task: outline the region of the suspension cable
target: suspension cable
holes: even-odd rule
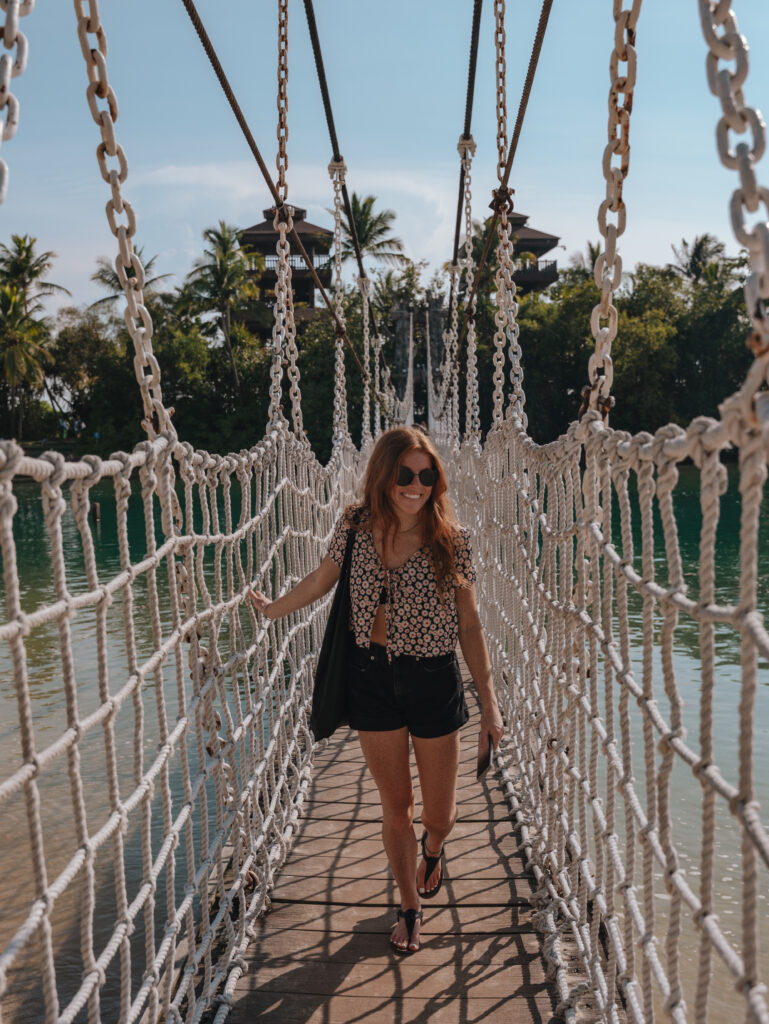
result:
[[[332,149],[333,161],[338,162],[342,160],[333,114],[313,4],[313,0],[304,0],[304,5],[314,58]],[[342,185],[342,197],[359,272],[361,278],[367,278],[363,264],[360,244],[348,194],[346,180]],[[378,331],[372,304],[369,298],[368,303],[372,326],[375,336]]]
[[[473,300],[476,294],[500,214],[501,205],[509,204],[509,193],[508,184],[531,92],[543,41],[552,6],[553,0],[543,0],[542,6],[517,115],[516,121],[503,174],[498,188],[493,191],[492,209],[493,215],[488,228],[483,248],[470,293],[466,296],[463,316],[458,338],[457,354],[455,358],[457,366],[462,337],[467,327]],[[450,399],[452,387],[450,383],[439,415],[443,415],[447,403]]]
[[[468,140],[471,136],[471,125],[476,74],[478,44],[483,0],[475,0],[473,14],[465,110],[465,114],[462,138]],[[452,263],[456,264],[458,259],[459,243],[463,210],[464,189],[465,181],[465,168],[462,164],[460,170],[457,208]]]
[[[194,0],[181,0],[187,12],[219,82],[271,194],[275,202],[276,210],[280,211],[284,205],[251,132],[210,39],[196,9]],[[303,258],[315,285],[319,291],[335,323],[338,332],[344,339],[366,383],[368,376],[348,336],[344,325],[338,317],[330,299],[295,228],[291,229],[290,238]]]

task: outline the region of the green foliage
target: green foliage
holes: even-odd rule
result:
[[[353,191],[350,204],[352,224],[348,219],[344,210],[342,214],[342,254],[343,260],[355,259],[355,249],[353,241],[353,226],[355,230],[362,255],[387,263],[401,265],[406,261],[403,255],[403,242],[392,234],[392,224],[397,216],[392,210],[373,211],[377,197],[372,195],[361,198]]]
[[[624,278],[615,299],[619,312],[618,333],[613,345],[615,406],[611,426],[633,432],[655,429],[670,420],[685,425],[698,414],[717,415],[718,403],[740,386],[751,357],[744,343],[749,330],[741,288],[745,260],[727,258],[720,243],[706,235],[675,249],[679,263],[662,267],[640,264]],[[42,316],[41,297],[58,287],[46,281],[55,254],[37,252],[35,239],[13,236],[10,246],[0,246],[0,403],[7,435],[54,439],[60,418],[81,419],[89,425],[76,449],[108,452],[131,448],[140,438],[141,403],[135,378],[133,341],[110,299],[87,309],[63,308],[52,326]],[[173,407],[178,435],[195,446],[221,452],[249,447],[263,435],[268,416],[271,355],[267,344],[273,311],[256,297],[259,266],[240,250],[237,230],[223,222],[203,234],[208,247],[181,288],[161,292],[154,277],[144,295],[154,325],[153,348],[161,368],[163,401]],[[594,245],[561,271],[559,282],[543,293],[518,294],[520,337],[530,434],[539,443],[557,438],[577,415],[593,345],[589,315],[600,298],[592,274]],[[331,449],[336,329],[330,316],[322,310],[301,324],[298,342],[304,427],[319,459],[327,462]],[[424,365],[424,308],[446,305],[445,283],[437,277],[422,284],[424,265],[403,259],[397,268],[384,270],[375,276],[372,298],[388,362],[394,367],[391,321],[398,310],[415,310],[416,370]],[[482,430],[491,425],[496,254],[494,244],[478,291],[476,321]],[[345,347],[349,426],[356,441],[361,437],[362,377],[351,352]],[[348,338],[362,363],[362,305],[356,288],[343,295]],[[96,274],[112,296],[114,284],[104,264]],[[477,224],[473,241],[476,259],[483,244],[483,227]],[[288,383],[284,380],[283,409],[290,419]],[[420,383],[416,383],[416,404],[425,402]],[[461,322],[464,287],[459,292]]]

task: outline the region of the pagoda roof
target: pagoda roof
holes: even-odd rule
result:
[[[293,220],[293,226],[299,236],[312,237],[322,245],[329,249],[333,239],[333,231],[306,221],[306,209],[294,207]],[[267,209],[262,212],[266,220],[245,229],[240,233],[244,236],[272,238],[276,233],[273,225],[274,209]]]
[[[523,226],[513,230],[513,235],[515,239],[521,241],[526,240],[541,241],[539,242],[549,241],[554,245],[559,242],[561,236],[556,236],[528,227]]]

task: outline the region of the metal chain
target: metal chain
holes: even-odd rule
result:
[[[87,100],[93,118],[100,130],[102,140],[96,152],[101,176],[111,189],[111,196],[106,205],[107,220],[119,247],[115,268],[127,301],[124,319],[135,348],[134,369],[141,392],[145,415],[143,425],[151,438],[160,433],[172,429],[170,417],[162,402],[160,368],[152,349],[153,323],[143,299],[144,269],[133,248],[136,220],[132,205],[123,197],[122,187],[127,177],[128,169],[125,155],[115,136],[115,123],[118,117],[117,100],[108,79],[106,62],[107,44],[96,0],[75,0],[79,39],[88,77]],[[118,216],[125,216],[125,223],[117,224]],[[105,102],[100,109],[98,100]],[[115,161],[110,168],[108,160]]]
[[[368,278],[361,276],[358,280],[362,303],[363,339],[364,356],[363,405],[363,412],[362,437],[361,448],[365,449],[372,437],[371,430],[371,405],[370,348],[371,344],[370,333],[369,306],[370,283]]]
[[[630,119],[636,75],[635,31],[642,0],[633,0],[631,9],[621,9],[621,0],[614,0],[615,43],[610,62],[608,143],[604,151],[602,163],[606,186],[606,196],[598,209],[598,226],[604,241],[604,251],[597,258],[594,269],[595,281],[602,297],[591,313],[591,329],[596,346],[588,365],[589,387],[588,408],[600,410],[605,420],[612,405],[613,362],[611,356],[611,345],[617,333],[618,315],[613,302],[613,293],[621,282],[622,264],[616,245],[626,226],[626,209],[622,194],[624,181],[628,174],[630,149],[629,138]],[[608,223],[609,212],[616,215],[616,223]],[[627,65],[620,75],[620,64]]]
[[[19,29],[19,18],[28,15],[34,7],[35,0],[1,0],[0,7],[6,15],[2,28],[2,39],[4,48],[9,51],[15,49],[15,54],[4,53],[0,58],[0,141],[4,142],[13,138],[18,128],[19,120],[19,101],[10,89],[11,79],[19,76],[26,70],[28,55],[28,42],[26,37]],[[0,204],[4,201],[7,193],[9,173],[7,163],[0,158]]]
[[[290,262],[290,251],[287,236],[293,228],[293,208],[287,204],[275,213],[273,224],[279,236],[276,248],[278,259],[276,274],[274,317],[272,333],[272,355],[269,418],[270,428],[283,429],[287,422],[281,406],[283,366],[287,364],[287,374],[290,384],[291,413],[294,433],[299,437],[303,435],[303,425],[297,360],[296,331],[293,308],[292,277]]]
[[[496,328],[493,340],[494,349],[493,360],[494,369],[493,376],[493,406],[492,419],[494,426],[501,426],[503,419],[504,385],[504,370],[506,330],[511,309],[508,296],[515,287],[512,277],[512,263],[510,251],[510,229],[507,217],[507,212],[504,208],[500,215],[497,229],[499,241],[498,248],[498,264],[495,276],[497,299],[497,308],[494,316]]]
[[[507,115],[506,92],[506,57],[505,52],[506,34],[504,25],[505,13],[505,0],[494,0],[496,72],[496,112],[497,116],[498,178],[501,182],[504,173],[507,156]]]
[[[457,395],[458,373],[457,359],[458,345],[458,286],[460,274],[460,265],[453,264],[448,267],[450,282],[450,291],[454,298],[450,311],[449,328],[444,337],[445,366],[442,379],[442,387],[441,416],[448,414],[448,421],[450,433],[450,440],[454,443],[458,442],[458,416]],[[447,399],[450,403],[447,411],[446,406]]]
[[[286,173],[288,165],[287,152],[288,126],[287,122],[288,102],[287,92],[288,76],[288,0],[278,0],[279,25],[278,30],[278,66],[277,75],[278,81],[277,98],[278,120],[277,130],[278,150],[276,163],[278,174],[278,179],[276,187],[281,202],[285,202],[287,196]]]
[[[762,202],[769,212],[769,189],[758,184],[755,167],[766,149],[766,125],[759,110],[746,104],[742,88],[749,70],[749,50],[745,38],[740,34],[736,18],[728,1],[713,3],[708,0],[699,0],[702,30],[710,51],[706,63],[708,84],[712,93],[719,98],[723,113],[717,125],[716,137],[719,157],[725,167],[739,172],[740,184],[731,196],[730,209],[732,227],[738,242],[748,250],[750,273],[745,285],[745,298],[753,329],[749,344],[757,358],[766,356],[769,351],[769,314],[763,301],[769,297],[769,223],[765,217],[759,220],[750,228],[746,225],[746,213],[755,213]],[[730,131],[742,136],[749,132],[748,139],[734,143],[730,140]],[[720,66],[720,61],[735,67]]]
[[[273,225],[279,236],[276,248],[278,259],[276,270],[275,299],[273,311],[273,323],[271,339],[272,351],[270,394],[268,417],[269,428],[283,429],[287,422],[284,415],[281,403],[286,315],[286,271],[291,272],[288,260],[289,247],[286,236],[288,230],[286,221],[281,222],[276,210]],[[283,207],[283,211],[292,217],[291,207]]]
[[[383,340],[378,334],[373,338],[374,358],[374,387],[376,396],[380,394],[380,355],[383,344]],[[381,432],[380,403],[376,401],[374,412],[374,426],[373,433],[374,439],[378,439]]]
[[[342,271],[342,236],[341,227],[342,191],[345,183],[346,167],[345,161],[341,157],[339,161],[331,161],[328,166],[334,192],[334,304],[337,317],[340,323],[344,326]],[[348,435],[348,425],[343,336],[341,331],[337,330],[335,342],[335,365],[333,415],[333,443],[342,443]]]
[[[475,321],[477,298],[472,291],[474,272],[474,265],[472,249],[473,237],[472,212],[472,191],[471,168],[476,149],[474,138],[461,136],[458,145],[464,177],[465,255],[462,261],[466,285],[466,295],[472,295],[468,316],[467,349],[465,437],[474,441],[480,441],[479,389],[478,385],[477,352]]]
[[[506,183],[507,150],[506,61],[505,5],[504,0],[495,0],[495,29],[498,163],[497,170],[499,187],[494,194],[493,208],[498,215],[497,227],[498,243],[497,251],[498,265],[495,275],[497,302],[495,316],[493,392],[493,422],[495,426],[501,425],[503,418],[504,388],[504,347],[507,340],[510,348],[512,393],[511,404],[523,416],[522,373],[520,363],[520,348],[518,344],[518,327],[515,319],[519,310],[515,300],[516,288],[513,278],[513,244],[508,216],[512,209],[512,203]]]

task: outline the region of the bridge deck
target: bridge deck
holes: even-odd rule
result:
[[[421,949],[408,957],[393,955],[387,940],[395,913],[395,889],[380,841],[380,810],[375,786],[365,766],[355,734],[343,729],[318,756],[306,814],[273,895],[273,910],[259,922],[247,955],[248,969],[239,982],[228,1021],[232,1024],[272,1021],[276,1024],[351,1024],[401,1024],[434,1020],[444,1024],[474,1021],[545,1024],[553,1019],[555,993],[545,978],[545,964],[532,922],[531,885],[520,856],[504,796],[493,776],[478,784],[474,778],[475,711],[464,732],[457,825],[447,844],[448,865],[443,886],[435,901],[425,901]],[[418,779],[414,778],[419,809]]]

